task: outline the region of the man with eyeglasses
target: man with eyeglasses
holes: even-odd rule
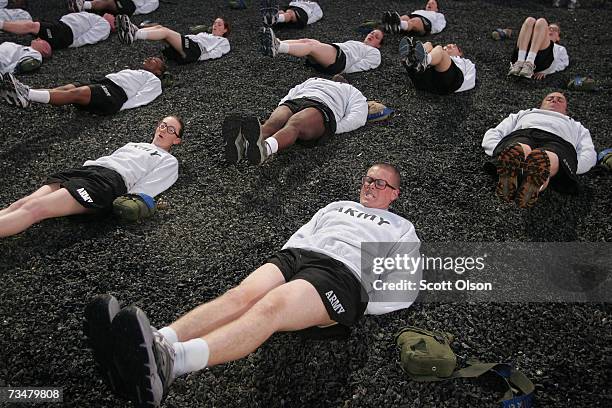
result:
[[[31,102],[43,103],[58,106],[73,104],[82,109],[95,114],[108,115],[116,113],[122,110],[130,109],[145,105],[156,99],[162,92],[162,84],[160,78],[167,68],[165,64],[160,57],[150,57],[144,60],[142,68],[137,70],[127,69],[108,75],[89,84],[68,84],[52,89],[31,89],[15,78],[11,73],[5,74],[0,74],[0,98],[9,104],[27,108]]]
[[[110,154],[94,160],[88,160],[79,168],[73,168],[50,175],[41,188],[0,211],[0,238],[10,236],[22,232],[34,224],[46,219],[78,214],[103,214],[109,212],[116,198],[126,194],[140,195],[144,200],[149,200],[171,187],[178,178],[178,160],[169,153],[172,147],[180,143],[184,128],[182,120],[176,116],[167,116],[157,125],[152,143],[129,143]]]
[[[409,307],[417,293],[402,292],[393,300],[374,291],[367,282],[368,262],[361,262],[374,252],[390,259],[399,254],[419,258],[420,242],[411,223],[387,209],[399,197],[400,175],[394,165],[379,163],[372,166],[362,180],[359,203],[351,201],[333,202],[317,212],[312,219],[291,236],[282,249],[235,287],[219,297],[197,307],[170,325],[158,330],[152,329],[146,314],[134,305],[121,310],[116,298],[108,294],[95,297],[85,310],[86,330],[96,359],[116,393],[135,402],[140,406],[158,406],[167,394],[171,384],[177,377],[209,367],[242,358],[254,351],[276,332],[301,330],[315,327],[348,327],[355,324],[364,314],[382,314]],[[390,272],[377,275],[383,282],[399,282],[401,278],[420,277],[421,267],[417,266],[414,275]],[[377,251],[361,250],[365,242],[377,244]]]
[[[494,128],[488,130],[483,137],[482,144],[486,154],[495,158],[496,172],[499,178],[495,193],[505,202],[517,201],[520,208],[529,208],[534,205],[542,192],[550,185],[557,191],[567,193],[576,193],[578,189],[577,174],[587,173],[596,163],[596,154],[590,133],[583,125],[568,116],[567,108],[568,104],[565,95],[559,92],[554,92],[547,95],[543,100],[540,107],[521,111],[511,115]]]

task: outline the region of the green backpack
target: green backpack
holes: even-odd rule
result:
[[[457,358],[450,346],[454,339],[452,334],[440,331],[431,331],[411,326],[407,326],[399,331],[395,337],[400,354],[400,363],[403,370],[410,378],[416,381],[441,381],[459,378],[474,378],[490,372],[500,376],[508,387],[503,397],[500,401],[503,408],[533,408],[533,393],[535,389],[533,384],[523,373],[504,363],[484,363],[474,360],[468,361],[465,368],[456,370]]]

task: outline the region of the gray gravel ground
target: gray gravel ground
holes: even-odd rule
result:
[[[359,178],[372,162],[383,160],[398,164],[403,175],[402,196],[393,210],[413,222],[421,240],[431,242],[471,241],[598,242],[611,240],[610,174],[590,173],[579,177],[584,189],[576,196],[563,196],[549,190],[534,209],[526,212],[501,202],[494,196],[494,182],[481,170],[486,158],[480,146],[483,133],[514,111],[538,105],[545,94],[559,88],[569,77],[590,72],[604,89],[595,93],[568,92],[571,114],[590,130],[597,150],[612,146],[609,117],[612,62],[609,2],[585,0],[577,12],[550,8],[549,1],[445,1],[443,5],[449,26],[434,41],[459,43],[479,70],[476,90],[442,98],[414,91],[397,60],[398,37],[388,37],[382,49],[383,63],[378,70],[349,76],[349,80],[369,98],[381,100],[397,110],[389,123],[372,125],[333,139],[326,147],[289,149],[263,167],[229,166],[223,161],[220,132],[223,116],[234,110],[250,111],[264,118],[291,87],[315,74],[300,63],[282,56],[273,61],[256,53],[257,9],[230,11],[223,2],[186,0],[162,4],[156,13],[134,20],[152,19],[184,32],[191,25],[211,22],[216,15],[226,15],[234,24],[231,53],[218,60],[171,69],[178,84],[148,106],[109,117],[96,117],[69,107],[33,106],[26,111],[1,104],[0,208],[38,187],[47,174],[111,152],[129,141],[148,141],[157,120],[169,113],[180,113],[188,123],[183,145],[174,151],[181,164],[180,179],[163,197],[170,207],[141,225],[122,225],[111,219],[50,219],[17,236],[0,241],[2,287],[0,293],[0,386],[63,386],[65,407],[122,406],[126,403],[113,397],[98,375],[81,330],[84,304],[95,294],[111,292],[125,304],[137,304],[147,312],[153,324],[161,327],[191,308],[235,285],[285,242],[291,234],[325,204],[338,199],[357,199]],[[247,358],[178,379],[166,402],[166,407],[225,406],[438,407],[495,406],[498,395],[470,380],[434,384],[409,382],[399,369],[392,335],[404,324],[447,330],[458,335],[454,346],[462,362],[469,357],[514,363],[535,382],[538,407],[610,407],[610,303],[456,303],[422,303],[391,315],[365,318],[354,328],[349,341],[312,342],[290,334],[278,334]],[[497,42],[490,39],[491,29],[508,26],[517,30],[527,14],[559,21],[572,62],[567,71],[540,82],[507,80],[506,72],[513,41]],[[114,34],[106,43],[59,52],[36,73],[22,78],[29,86],[44,87],[78,81],[138,65],[144,57],[158,52],[162,45],[142,42],[124,48]],[[330,42],[358,38],[354,27],[387,9],[414,10],[422,5],[414,1],[321,1],[326,18],[305,30],[280,32],[280,38],[308,37]],[[49,19],[63,14],[63,0],[30,1],[32,16]],[[0,32],[0,41],[16,39]]]

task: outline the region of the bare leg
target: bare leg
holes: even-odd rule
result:
[[[140,29],[146,32],[147,40],[158,41],[165,41],[178,52],[184,57],[185,56],[182,47],[182,43],[181,34],[166,27],[158,25],[156,26]]]
[[[545,49],[550,45],[550,40],[548,34],[548,22],[543,18],[539,18],[536,22],[534,27],[533,32],[531,43],[529,51],[532,52],[537,52]]]
[[[13,235],[23,231],[32,225],[45,219],[89,212],[91,211],[79,204],[70,194],[66,189],[61,188],[49,193],[29,200],[14,211],[0,217],[0,237],[5,237]]]
[[[70,104],[87,105],[91,102],[91,89],[87,86],[76,87],[73,85],[66,85],[64,86],[50,90],[50,99],[49,103],[53,105],[58,106]]]
[[[40,29],[40,23],[38,22],[24,20],[22,21],[5,21],[3,26],[2,31],[20,35],[27,34],[38,34]]]
[[[407,15],[402,15],[399,20],[406,21],[408,25],[407,29],[402,31],[411,32],[415,32],[419,34],[425,34],[425,29],[423,23],[421,19],[417,17],[412,18]]]
[[[325,129],[322,113],[314,108],[307,108],[291,116],[286,125],[272,136],[278,141],[278,149],[281,150],[293,145],[297,139],[304,140],[314,140],[323,136]]]
[[[272,135],[280,130],[286,124],[289,119],[293,114],[291,110],[286,106],[278,106],[272,113],[262,126],[261,131],[263,137],[266,138]]]
[[[517,48],[522,51],[527,51],[532,38],[533,33],[536,20],[532,17],[528,17],[524,21],[518,36],[517,41]]]
[[[116,4],[114,0],[94,0],[92,1],[91,2],[92,6],[92,10],[96,11],[107,12],[111,14],[116,14],[118,10]]]
[[[327,66],[331,65],[336,61],[337,51],[332,45],[319,42],[320,41],[309,39],[304,39],[300,40],[289,40],[285,42],[289,45],[288,54],[298,57],[309,57],[314,60],[319,64],[323,66]]]
[[[296,22],[297,20],[295,13],[293,10],[291,10],[281,11],[283,10],[279,11],[279,15],[284,15],[284,23],[287,23]]]
[[[210,333],[204,337],[209,346],[210,354],[208,365],[212,366],[244,357],[253,351],[262,344],[274,333],[278,331],[294,331],[318,325],[322,326],[334,323],[330,318],[320,297],[314,286],[304,280],[298,279],[282,285],[273,290],[259,301],[242,316],[236,320]]]
[[[452,61],[448,53],[444,50],[442,46],[438,45],[432,49],[429,53],[431,57],[431,61],[430,65],[433,66],[436,71],[440,72],[444,72],[448,70],[451,66]]]
[[[55,183],[40,187],[40,188],[28,196],[24,197],[13,203],[8,207],[0,211],[0,217],[1,217],[22,207],[26,203],[32,199],[44,196],[53,192],[60,188],[59,184]]]
[[[170,326],[177,334],[179,341],[186,341],[194,338],[201,337],[241,316],[267,293],[276,287],[285,283],[285,279],[276,265],[270,263],[266,263],[253,272],[236,287],[231,289],[221,296],[211,301],[199,306],[180,318]]]

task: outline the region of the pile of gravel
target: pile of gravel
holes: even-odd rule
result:
[[[546,93],[556,90],[576,74],[593,74],[603,89],[594,93],[567,92],[572,116],[590,129],[597,150],[612,146],[609,117],[612,58],[609,29],[610,5],[585,1],[575,13],[549,7],[550,1],[446,1],[442,4],[449,26],[434,41],[459,43],[478,69],[478,84],[474,91],[443,97],[414,91],[397,60],[398,36],[385,38],[382,66],[377,70],[347,76],[369,99],[378,99],[397,111],[388,123],[375,124],[335,138],[326,146],[309,149],[298,147],[283,152],[262,167],[230,166],[223,161],[220,131],[223,116],[233,111],[249,111],[264,119],[291,87],[316,74],[300,62],[282,56],[272,60],[257,53],[258,7],[240,11],[227,9],[224,2],[184,0],[163,3],[155,13],[134,20],[155,20],[185,33],[191,25],[209,23],[220,14],[232,21],[231,53],[220,59],[171,69],[177,84],[148,106],[99,118],[76,109],[35,104],[26,111],[0,104],[2,139],[0,146],[0,208],[39,187],[47,174],[109,153],[127,142],[148,140],[158,119],[168,114],[180,114],[188,122],[184,143],[173,152],[181,163],[180,179],[163,197],[169,208],[140,225],[122,225],[112,219],[77,218],[48,220],[14,237],[0,240],[0,274],[3,280],[0,305],[0,386],[63,386],[65,406],[124,406],[101,381],[81,331],[84,304],[95,294],[111,292],[125,304],[137,304],[147,312],[153,325],[160,327],[239,282],[285,242],[315,211],[334,200],[357,199],[360,175],[376,160],[397,163],[403,175],[401,198],[392,208],[413,223],[421,240],[428,242],[479,241],[588,242],[611,241],[610,173],[579,176],[584,189],[575,197],[548,191],[530,212],[500,202],[494,195],[494,182],[481,170],[486,157],[480,145],[483,133],[514,111],[538,105]],[[495,406],[499,394],[467,380],[433,384],[410,382],[399,368],[393,334],[405,324],[445,330],[458,336],[453,346],[462,362],[471,357],[514,364],[535,382],[538,407],[610,407],[610,303],[460,303],[423,303],[389,315],[363,318],[347,341],[316,342],[304,340],[294,334],[277,334],[247,358],[178,379],[165,406],[247,406],[420,407]],[[494,42],[489,35],[497,26],[518,29],[527,15],[561,22],[562,40],[572,58],[568,70],[539,82],[505,78],[513,41]],[[146,56],[158,53],[162,45],[144,41],[123,47],[114,34],[106,43],[58,52],[36,73],[20,78],[32,87],[49,87],[88,79],[138,65]],[[359,2],[320,0],[326,17],[303,31],[279,31],[280,39],[308,37],[328,42],[360,39],[354,28],[364,20],[378,18],[384,9],[408,11],[422,7],[421,2],[391,1]],[[43,19],[58,18],[65,10],[63,0],[30,0],[31,15]],[[0,33],[0,39],[26,43],[30,39]]]

